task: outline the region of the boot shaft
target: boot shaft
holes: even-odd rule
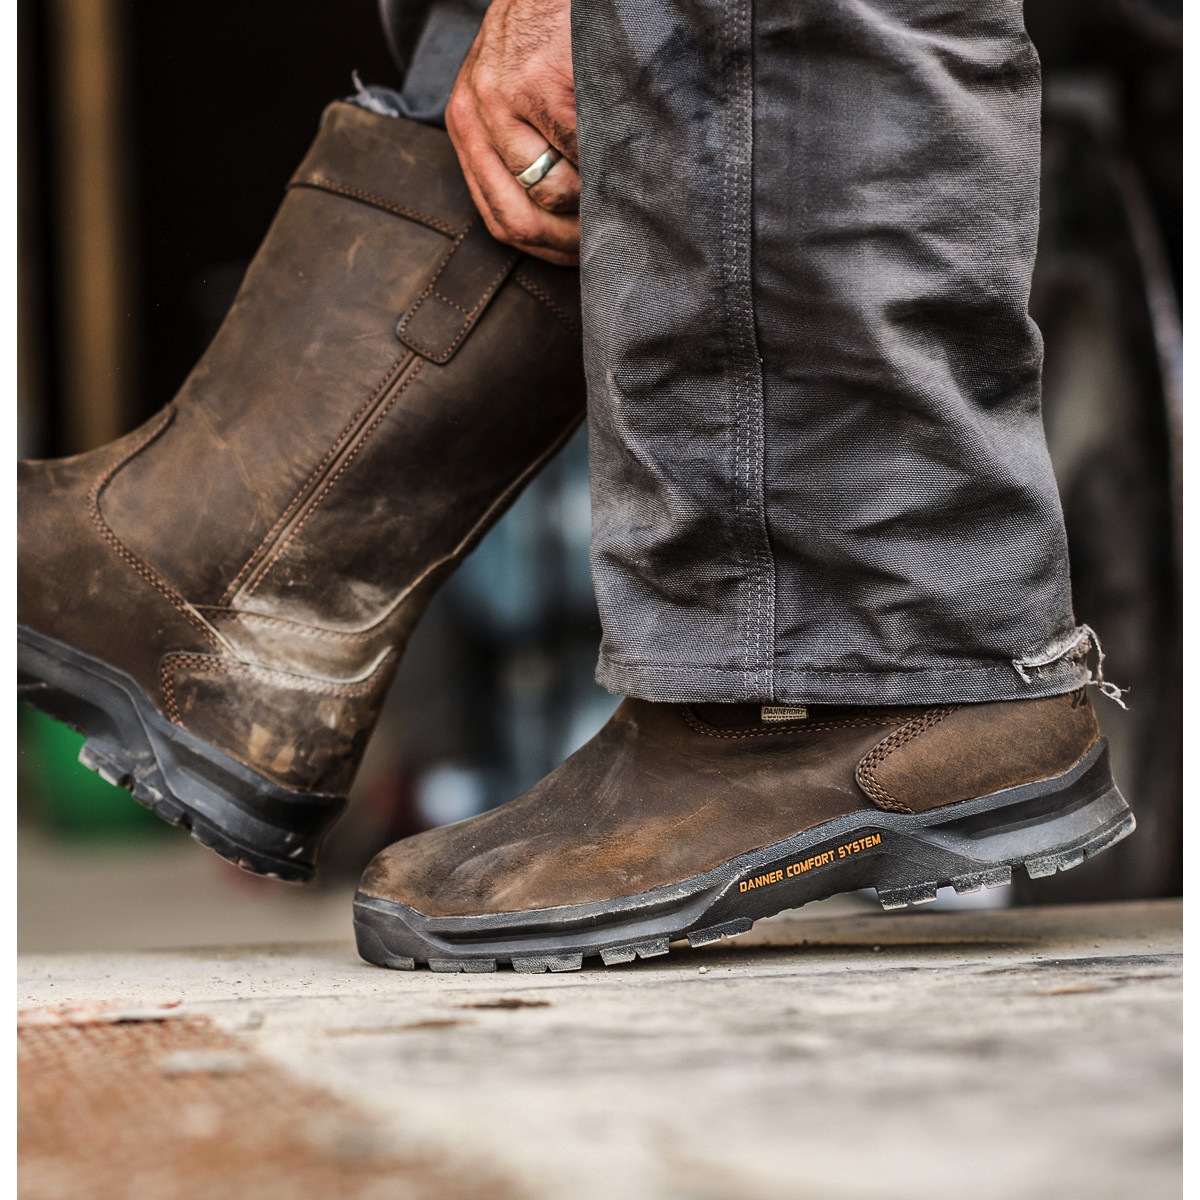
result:
[[[218,613],[254,613],[357,634],[383,625],[430,574],[452,563],[499,514],[539,462],[555,450],[583,416],[583,388],[578,343],[577,272],[534,261],[497,243],[483,230],[445,133],[340,103],[327,109],[316,142],[289,184],[288,193],[218,335],[169,409],[166,428],[106,486],[101,507],[115,534],[198,607]]]
[[[161,715],[287,789],[336,793],[348,787],[412,627],[432,593],[583,419],[584,385],[578,330],[578,271],[542,264],[498,243],[482,228],[446,133],[339,102],[329,109],[215,340],[171,404],[142,428],[117,443],[76,459],[22,465],[19,618],[26,629],[123,672]]]

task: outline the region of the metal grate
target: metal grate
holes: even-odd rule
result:
[[[436,1159],[396,1155],[365,1116],[337,1098],[298,1083],[202,1018],[117,1020],[94,1016],[62,1023],[31,1020],[18,1025],[18,1157],[22,1200],[295,1200],[342,1200],[508,1200],[517,1194],[507,1183],[465,1173]]]

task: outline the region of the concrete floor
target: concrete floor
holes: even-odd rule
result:
[[[1157,902],[1036,909],[827,916],[784,915],[731,942],[614,968],[542,976],[391,973],[359,962],[349,941],[99,954],[25,954],[19,962],[19,1005],[26,1012],[69,1005],[80,1020],[119,1007],[172,1005],[171,1014],[209,1018],[275,1067],[370,1114],[374,1135],[389,1152],[433,1154],[457,1166],[473,1162],[528,1196],[558,1200],[899,1200],[965,1194],[976,1200],[1153,1200],[1180,1195],[1181,905]]]

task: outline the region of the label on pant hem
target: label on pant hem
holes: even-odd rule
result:
[[[799,706],[761,706],[761,720],[765,722],[777,722],[800,721],[806,720],[808,716],[807,707]]]

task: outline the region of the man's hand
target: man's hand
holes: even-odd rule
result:
[[[478,36],[461,69],[446,110],[446,124],[474,200],[490,232],[501,241],[554,263],[572,265],[578,262],[579,234],[578,210],[579,186],[574,90],[570,38],[570,0],[492,0]],[[548,149],[548,144],[564,156],[541,181],[527,190],[514,178]]]

